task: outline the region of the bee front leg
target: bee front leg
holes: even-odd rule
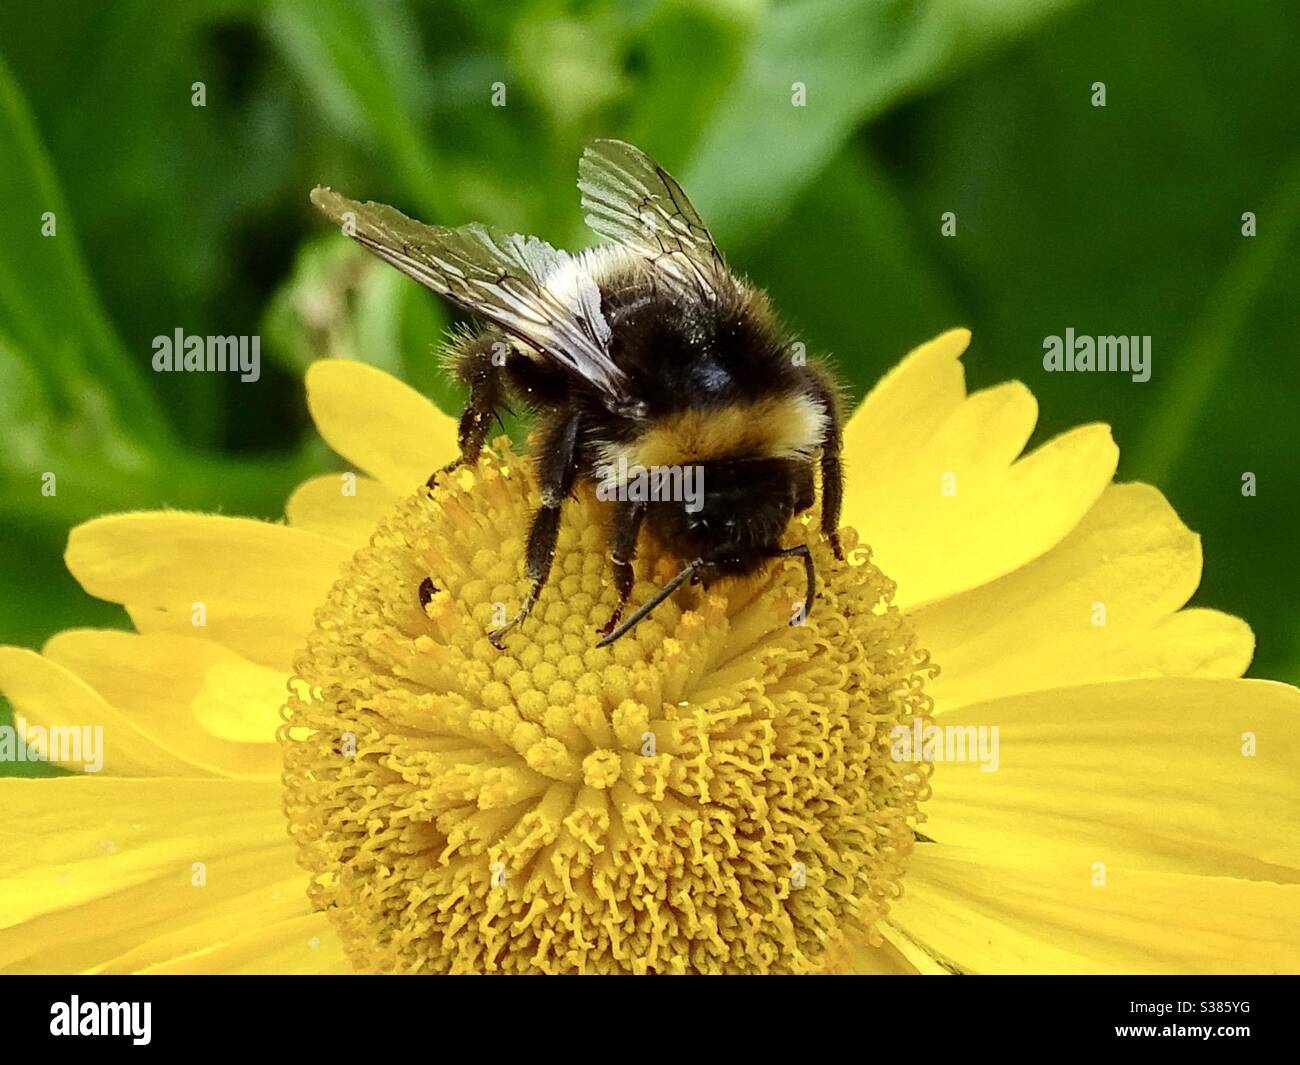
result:
[[[537,601],[550,573],[557,543],[563,501],[572,492],[576,478],[580,414],[570,414],[546,427],[542,434],[537,462],[537,471],[541,486],[541,506],[533,517],[529,532],[526,553],[526,572],[532,584],[519,611],[509,623],[488,635],[495,648],[502,649],[505,636],[525,621]]]
[[[597,631],[603,636],[609,636],[619,624],[632,590],[634,575],[631,563],[635,556],[636,545],[641,525],[646,513],[646,503],[619,501],[614,515],[610,543],[610,555],[618,599],[616,607],[606,624]]]
[[[802,609],[790,623],[793,625],[801,623],[798,619],[807,617],[811,610],[816,594],[816,586],[815,567],[811,552],[805,543],[791,547],[777,550],[767,557],[774,558],[800,557],[804,564],[806,583],[806,594]]]
[[[826,419],[821,446],[821,480],[822,484],[821,527],[837,559],[843,561],[843,554],[839,539],[838,528],[843,497],[842,438],[842,415],[837,393],[829,377],[822,372],[815,375],[814,395],[823,407]]]
[[[478,333],[469,333],[458,337],[447,353],[445,360],[456,378],[469,389],[469,396],[459,422],[458,433],[460,456],[431,475],[427,483],[429,488],[435,487],[438,479],[465,465],[473,465],[478,459],[494,419],[504,406],[505,392],[504,366],[511,352],[503,336],[493,329]]]

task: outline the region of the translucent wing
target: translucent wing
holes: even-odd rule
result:
[[[626,377],[609,357],[610,330],[601,312],[599,288],[582,272],[570,269],[572,257],[537,238],[504,233],[476,223],[456,228],[429,226],[411,219],[388,205],[355,202],[323,186],[312,191],[312,202],[351,237],[381,259],[468,312],[480,315],[619,404],[626,399]],[[564,288],[552,291],[545,282],[564,270]]]
[[[579,184],[587,224],[597,233],[648,259],[670,280],[682,286],[693,286],[714,297],[731,276],[704,222],[675,179],[640,149],[619,140],[598,140],[585,149],[579,164]]]

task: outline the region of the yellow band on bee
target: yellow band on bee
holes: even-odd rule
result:
[[[659,421],[633,441],[610,443],[603,448],[603,460],[613,467],[625,458],[628,466],[667,466],[734,456],[762,458],[789,458],[809,454],[821,445],[827,422],[826,412],[812,396],[800,394],[767,397],[757,402],[716,408],[688,410]]]

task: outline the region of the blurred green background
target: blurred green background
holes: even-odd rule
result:
[[[275,518],[295,482],[334,463],[310,428],[300,380],[307,363],[329,354],[362,358],[396,372],[453,410],[457,394],[437,373],[435,346],[450,321],[439,301],[343,241],[308,205],[307,190],[322,182],[444,224],[479,219],[572,246],[583,238],[574,170],[583,143],[615,135],[643,146],[681,178],[734,265],[757,280],[813,347],[831,352],[856,396],[913,345],[957,323],[974,329],[967,376],[973,388],[1019,377],[1041,400],[1035,444],[1082,421],[1109,421],[1122,450],[1119,478],[1153,481],[1204,540],[1207,568],[1195,602],[1246,616],[1259,636],[1253,675],[1300,680],[1297,580],[1300,196],[1300,67],[1294,56],[1297,3],[1142,0],[854,0],[519,3],[303,0],[186,2],[8,0],[0,9],[0,642],[34,646],[67,625],[126,625],[122,611],[84,596],[60,562],[69,527],[101,512],[165,505]],[[255,386],[216,374],[153,374],[151,338],[179,328],[190,334],[261,334],[263,375]],[[1153,377],[1043,373],[1042,339],[1070,327],[1082,334],[1151,334]],[[1242,472],[1257,474],[1258,497],[1242,498]],[[794,81],[806,84],[807,106],[790,106]],[[944,211],[957,214],[956,236],[939,233]],[[44,472],[57,473],[57,496],[41,495]],[[493,83],[506,85],[507,106],[490,106]],[[1242,236],[1245,211],[1257,214],[1258,236]],[[43,213],[55,212],[57,235],[41,236]],[[1106,107],[1092,106],[1093,83],[1105,82]],[[192,106],[194,82],[204,83],[207,106]]]

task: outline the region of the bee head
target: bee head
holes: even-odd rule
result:
[[[654,538],[684,557],[698,557],[712,562],[717,573],[750,573],[778,547],[791,518],[812,504],[813,486],[811,462],[797,458],[731,458],[705,462],[692,467],[681,467],[680,492],[662,493],[648,506],[647,523]]]

